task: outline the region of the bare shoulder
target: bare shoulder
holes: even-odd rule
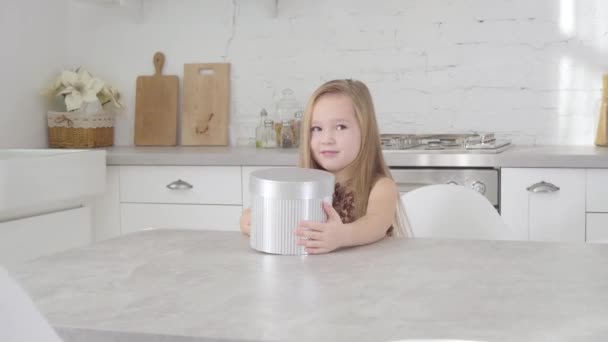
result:
[[[371,190],[370,195],[375,194],[389,196],[393,196],[398,194],[398,189],[396,183],[391,178],[387,177],[383,177],[378,179],[374,185]]]
[[[371,190],[369,196],[367,211],[367,214],[377,214],[388,218],[388,226],[393,217],[399,195],[399,192],[396,184],[390,177],[382,177],[376,181]]]

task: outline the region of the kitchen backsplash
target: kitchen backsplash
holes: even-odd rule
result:
[[[589,145],[593,143],[601,93],[601,76],[608,71],[608,2],[603,0],[390,0],[310,0],[209,0],[155,1],[123,0],[121,5],[108,5],[101,1],[69,1],[67,38],[72,44],[68,44],[68,62],[75,66],[82,64],[124,91],[128,110],[117,122],[116,145],[132,145],[135,76],[152,74],[151,57],[156,50],[166,54],[165,74],[183,75],[183,63],[228,62],[232,63],[231,108],[231,144],[236,144],[238,138],[253,137],[260,108],[272,109],[283,87],[293,89],[298,100],[304,103],[311,92],[323,81],[335,78],[357,78],[367,83],[373,94],[382,132],[496,131],[521,143]]]

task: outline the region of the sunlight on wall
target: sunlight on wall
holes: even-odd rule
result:
[[[559,22],[560,24],[560,28],[562,32],[565,36],[571,36],[574,34],[575,24],[575,0],[560,0],[560,18]]]
[[[608,33],[608,2],[601,0],[579,2],[575,0],[560,0],[560,13],[559,28],[565,39],[574,37],[583,42],[577,50],[571,50],[560,57],[559,70],[559,89],[557,130],[560,143],[579,145],[592,144],[593,140],[599,107],[599,100],[602,74],[608,72],[605,68],[606,63],[602,61],[607,58],[608,44],[606,37]]]

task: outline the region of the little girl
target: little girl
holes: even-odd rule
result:
[[[341,247],[369,244],[378,241],[388,235],[401,237],[406,236],[406,220],[398,189],[392,178],[383,158],[373,102],[369,91],[365,84],[357,80],[331,80],[318,88],[311,97],[307,105],[303,120],[300,148],[300,167],[319,169],[329,171],[335,175],[336,181],[332,204],[323,203],[328,219],[326,223],[302,221],[295,231],[299,244],[304,246],[308,254],[327,253]],[[250,228],[250,210],[246,209],[241,216],[241,231],[248,235]]]

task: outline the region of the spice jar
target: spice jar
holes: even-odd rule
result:
[[[294,136],[292,128],[289,120],[284,120],[282,126],[281,133],[280,146],[283,148],[290,148],[294,146]]]
[[[294,135],[294,146],[298,148],[300,144],[301,132],[303,113],[302,111],[297,111],[294,115],[293,123],[292,128]]]

